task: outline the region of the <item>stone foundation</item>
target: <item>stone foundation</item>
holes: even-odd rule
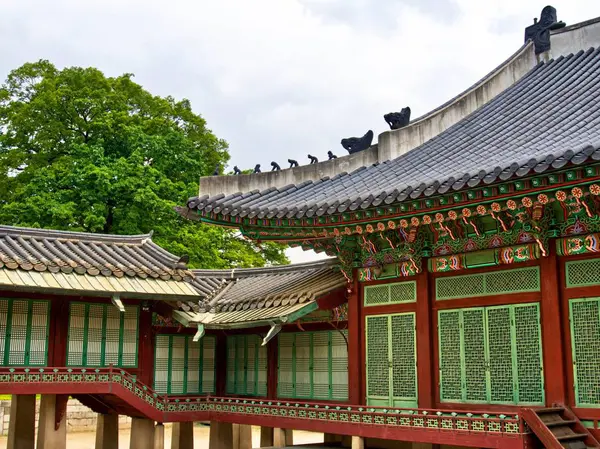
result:
[[[87,407],[83,405],[75,399],[69,399],[67,407],[67,432],[81,432],[96,431],[97,418],[97,414]],[[9,400],[0,401],[0,435],[7,436],[9,427],[11,403]],[[119,429],[126,429],[131,427],[131,418],[124,416],[119,416]],[[36,429],[38,423],[40,404],[39,397],[36,403]]]

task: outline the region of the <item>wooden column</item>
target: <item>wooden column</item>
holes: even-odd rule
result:
[[[35,395],[12,395],[11,402],[10,416],[8,436],[7,449],[34,449],[35,429],[35,413],[36,399]]]
[[[544,364],[544,379],[546,394],[546,404],[549,406],[553,404],[566,404],[566,370],[564,358],[563,333],[561,326],[561,314],[559,273],[555,242],[553,240],[549,246],[549,255],[540,259],[541,295],[541,315],[542,341]]]
[[[221,397],[225,396],[226,390],[227,368],[227,350],[226,337],[221,331],[216,337],[215,360],[216,378],[216,382],[215,386],[216,390],[216,396]]]
[[[152,312],[146,303],[140,304],[139,321],[139,339],[138,362],[138,377],[139,381],[149,386],[153,385],[154,365],[154,340],[152,332]]]
[[[357,273],[355,272],[354,281],[351,285],[351,291],[348,296],[348,383],[349,403],[355,405],[364,404],[365,399],[362,391],[362,381],[361,376],[362,370],[361,366],[364,365],[364,354],[361,346],[362,334],[362,319],[360,299],[361,297],[360,292],[361,286],[357,279]]]
[[[154,430],[154,445],[153,449],[164,449],[165,443],[165,432],[164,425],[161,423],[157,423]]]
[[[419,408],[433,408],[435,399],[433,351],[433,339],[435,336],[435,330],[432,325],[432,292],[430,288],[430,281],[427,266],[427,261],[423,261],[423,268],[421,273],[416,276],[417,288],[416,321],[416,338],[418,394],[418,404]]]
[[[68,395],[41,395],[38,431],[37,449],[66,449],[66,403],[68,399]]]
[[[210,426],[209,449],[233,449],[233,425],[230,423],[211,421]]]
[[[278,448],[283,448],[287,446],[293,446],[293,429],[274,428],[274,436],[273,447]]]
[[[136,418],[132,418],[131,427],[130,442],[129,449],[148,449],[153,447],[154,443],[154,421],[143,418]]]
[[[252,440],[252,430],[251,425],[239,424],[233,424],[233,449],[253,449]]]
[[[193,436],[193,422],[177,422],[172,424],[172,432],[171,449],[193,449],[194,445]]]
[[[118,449],[119,446],[118,441],[118,421],[119,415],[115,413],[107,414],[103,414],[97,413],[97,419],[96,436],[95,449]]]
[[[69,324],[69,301],[63,298],[53,298],[50,305],[49,328],[48,357],[48,366],[53,366],[57,367],[66,366],[66,353]]]
[[[364,449],[365,445],[364,444],[364,439],[361,437],[356,436],[352,436],[351,448],[354,449]]]
[[[263,448],[268,448],[273,446],[274,442],[274,429],[271,427],[261,427],[260,430],[260,447]]]
[[[272,399],[277,398],[278,366],[278,338],[277,336],[271,339],[267,344],[267,359],[268,363],[267,368],[267,398]]]

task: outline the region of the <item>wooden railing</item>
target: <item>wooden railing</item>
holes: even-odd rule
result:
[[[529,432],[520,416],[507,413],[463,412],[440,409],[417,409],[372,407],[355,405],[309,402],[203,396],[170,396],[158,394],[124,370],[117,368],[16,367],[12,368],[1,367],[0,372],[0,393],[19,394],[55,393],[60,394],[106,394],[115,395],[151,419],[162,422],[212,420],[245,424],[266,425],[309,430],[411,441],[456,444],[480,447],[514,448],[522,447],[523,437]]]

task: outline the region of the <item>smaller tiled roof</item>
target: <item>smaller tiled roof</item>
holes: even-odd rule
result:
[[[129,297],[157,299],[198,299],[201,295],[191,284],[193,275],[180,258],[167,252],[151,241],[151,234],[131,236],[122,236],[0,226],[0,288],[13,290],[51,292],[60,294],[105,295],[123,295]]]
[[[192,270],[195,276],[192,285],[206,296],[201,307],[205,312],[220,313],[293,306],[299,304],[303,304],[313,301],[335,289],[345,286],[347,281],[339,271],[335,269],[336,259],[329,259],[322,261],[300,264],[262,268],[222,270]]]
[[[86,274],[92,276],[136,277],[141,279],[152,278],[166,280],[191,280],[192,275],[180,258],[167,252],[151,240],[151,234],[123,236],[39,229],[5,226],[0,226],[0,268],[41,272]]]

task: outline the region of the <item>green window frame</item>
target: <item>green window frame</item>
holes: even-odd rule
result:
[[[364,287],[364,307],[394,304],[416,302],[416,281],[407,281],[405,282],[378,284]]]
[[[514,305],[465,308],[438,311],[439,373],[440,402],[496,404],[542,405],[545,401],[540,315],[538,302]]]
[[[262,338],[258,335],[235,335],[227,337],[227,366],[226,389],[226,394],[245,396],[266,396],[267,392],[267,350],[266,346],[262,346]]]
[[[447,300],[474,297],[480,297],[516,293],[538,292],[541,290],[539,266],[507,270],[500,270],[482,273],[453,276],[444,276],[436,279],[436,300]]]
[[[333,400],[348,401],[348,368],[347,331],[314,331],[307,332],[280,333],[278,337],[278,397],[283,398]]]
[[[193,342],[193,335],[169,334],[156,335],[155,345],[154,374],[153,389],[160,394],[208,394],[215,393],[216,366],[215,361],[216,338],[211,335],[205,335],[199,342]]]
[[[566,288],[593,286],[596,285],[600,285],[600,258],[591,259],[572,261],[567,261],[565,264],[565,274]]]
[[[44,300],[10,299],[0,299],[0,365],[5,366],[47,366],[47,349],[49,329],[49,323],[50,301]]]
[[[366,374],[367,404],[374,406],[405,407],[417,407],[418,403],[416,334],[416,316],[414,312],[380,315],[370,315],[365,318],[366,346]]]
[[[102,367],[111,365],[125,368],[129,367],[134,368],[138,366],[138,343],[139,307],[134,305],[125,305],[125,312],[121,312],[113,304],[105,303],[70,302],[69,327],[67,349],[67,366],[79,366]]]
[[[600,408],[600,298],[578,298],[569,301],[569,315],[571,335],[571,343],[573,366],[575,401],[577,407]]]

